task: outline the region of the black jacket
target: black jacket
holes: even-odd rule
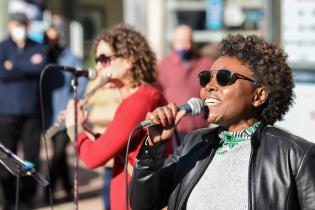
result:
[[[315,209],[315,145],[301,138],[288,133],[275,127],[261,125],[253,135],[251,143],[251,151],[248,182],[249,182],[248,196],[249,198],[248,203],[249,209],[290,209],[294,210],[301,209]],[[214,156],[219,141],[218,134],[218,128],[208,128],[195,131],[188,135],[183,142],[172,155],[165,160],[162,157],[165,145],[151,147],[144,145],[139,153],[136,165],[133,174],[131,188],[131,206],[134,210],[143,209],[160,209],[167,205],[169,210],[176,209],[185,209],[188,198],[192,190],[210,163]]]

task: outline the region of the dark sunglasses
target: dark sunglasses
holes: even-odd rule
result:
[[[102,65],[108,65],[110,62],[112,60],[117,57],[118,57],[117,55],[107,56],[103,54],[99,55],[99,56],[95,58],[95,63],[101,62]]]
[[[216,80],[217,84],[221,86],[225,86],[230,85],[236,82],[237,79],[242,79],[247,80],[251,82],[255,82],[255,80],[235,72],[225,69],[220,69],[222,70],[214,70],[206,71],[202,71],[198,74],[199,82],[201,87],[205,87],[211,80],[213,76],[214,72],[216,72],[215,77],[216,75]]]

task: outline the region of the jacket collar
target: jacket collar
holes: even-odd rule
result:
[[[211,146],[214,146],[218,144],[220,139],[218,138],[218,134],[220,126],[215,126],[217,127],[210,128],[206,128],[200,129],[201,135],[201,141],[206,142]]]
[[[261,122],[261,123],[254,133],[251,140],[251,144],[253,149],[257,149],[260,146],[261,142],[261,136],[263,131],[266,126],[267,125],[263,122]]]
[[[218,146],[220,139],[218,138],[218,134],[221,127],[219,126],[212,128],[208,128],[200,129],[201,135],[202,137],[202,141],[207,142],[213,147],[214,147]],[[261,136],[263,131],[266,126],[266,124],[262,122],[261,122],[259,126],[253,134],[251,141],[251,146],[252,144],[253,149],[257,149],[261,143]]]

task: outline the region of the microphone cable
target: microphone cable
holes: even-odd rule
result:
[[[58,66],[55,64],[47,64],[41,72],[39,82],[39,89],[40,103],[41,121],[41,125],[42,135],[41,135],[44,142],[44,147],[46,162],[46,171],[49,182],[51,181],[50,174],[50,169],[49,162],[50,160],[48,154],[48,150],[47,141],[45,133],[45,116],[44,109],[43,92],[42,85],[45,72],[49,70],[49,69]],[[49,202],[51,209],[52,210],[53,210],[53,206],[52,191],[50,184],[49,184],[48,188],[49,196]]]
[[[127,143],[125,157],[125,161],[124,165],[125,175],[126,193],[126,210],[129,210],[129,194],[128,177],[128,161],[129,149],[132,137],[136,131],[140,129],[142,127],[137,126],[135,127],[134,127],[130,135],[129,136]]]

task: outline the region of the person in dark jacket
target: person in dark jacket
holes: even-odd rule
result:
[[[192,132],[186,136],[182,144],[165,161],[162,157],[165,143],[172,136],[175,127],[184,116],[185,111],[178,111],[174,103],[156,109],[148,113],[146,119],[153,121],[156,125],[148,128],[148,136],[138,155],[133,173],[131,189],[131,206],[134,210],[143,209],[161,209],[167,205],[169,210],[196,209],[315,209],[315,148],[314,144],[279,128],[272,126],[276,121],[281,119],[293,103],[293,80],[292,71],[287,63],[287,56],[283,50],[275,44],[270,43],[255,35],[244,36],[240,35],[230,35],[220,42],[220,57],[215,61],[210,70],[203,71],[198,75],[201,88],[200,93],[201,98],[204,102],[204,115],[208,122],[219,125],[213,128],[203,128]]]
[[[31,162],[38,168],[39,162],[40,140],[40,127],[39,92],[39,77],[42,70],[47,62],[45,49],[43,45],[33,41],[27,37],[27,32],[28,20],[25,14],[21,13],[12,13],[8,25],[9,37],[4,40],[0,43],[0,131],[1,137],[0,142],[14,153],[17,153],[18,142],[23,143],[23,149],[24,159]],[[4,210],[14,209],[16,190],[15,184],[16,178],[12,175],[0,164],[0,182],[3,189],[4,201]],[[19,205],[21,209],[32,209],[32,202],[36,189],[36,182],[31,176],[27,176],[21,178],[21,188]]]

